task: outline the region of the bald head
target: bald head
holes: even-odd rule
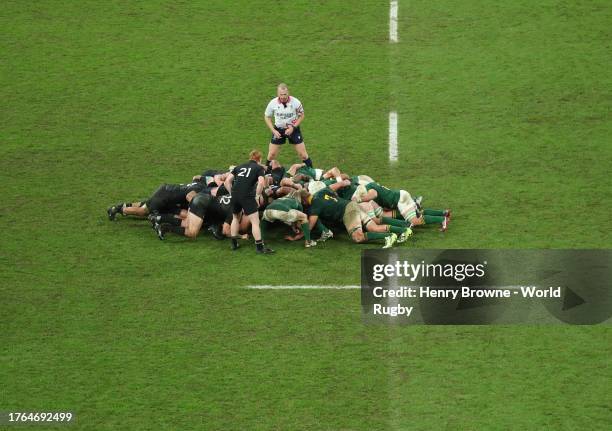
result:
[[[283,83],[280,83],[277,87],[277,95],[279,99],[282,103],[286,103],[289,98],[289,91],[287,85]]]

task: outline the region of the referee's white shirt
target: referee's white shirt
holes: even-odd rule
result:
[[[294,124],[300,114],[303,114],[303,108],[301,102],[296,98],[290,95],[285,107],[278,97],[271,100],[267,106],[265,112],[265,117],[274,117],[275,127],[285,129],[291,124]]]

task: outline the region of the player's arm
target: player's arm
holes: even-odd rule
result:
[[[281,136],[281,133],[274,128],[274,125],[272,119],[274,118],[265,114],[264,115],[264,119],[267,126],[275,137],[278,138],[282,137]]]
[[[294,121],[293,126],[295,127],[299,127],[304,118],[304,111],[302,105],[301,105],[296,109],[297,119]]]
[[[196,196],[197,192],[195,191],[190,191],[186,196],[186,200],[187,202],[191,202],[194,197]]]
[[[342,176],[342,175],[341,171],[337,167],[333,167],[323,174],[323,179],[338,178]]]
[[[217,185],[219,186],[224,183],[227,178],[228,174],[229,173],[225,173],[221,174],[218,174],[213,177],[214,180]]]
[[[295,129],[295,128],[299,127],[299,125],[303,119],[303,112],[302,114],[298,114],[298,118],[294,121],[294,123],[288,125],[288,126],[285,133],[287,135],[292,135]]]
[[[266,183],[265,176],[261,175],[258,177],[258,181],[256,189],[256,195],[258,196],[262,194],[264,189],[265,189]]]
[[[301,163],[297,164],[293,164],[289,169],[287,172],[292,176],[295,176],[298,169],[305,166],[305,164],[304,163]]]
[[[264,119],[267,126],[270,130],[270,131],[274,133],[275,130],[274,127],[272,120],[272,117],[270,117],[266,115],[264,115]]]
[[[378,197],[378,193],[375,189],[371,189],[367,191],[367,193],[361,195],[356,199],[357,203],[366,202],[372,201]]]
[[[228,174],[223,184],[228,192],[228,194],[231,194],[231,190],[234,178],[234,175],[230,173],[231,174]]]
[[[334,183],[329,186],[328,186],[332,191],[337,192],[339,189],[350,186],[351,184],[350,180],[342,180],[344,181]]]

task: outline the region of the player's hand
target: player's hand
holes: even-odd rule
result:
[[[280,132],[275,129],[273,130],[273,134],[276,139],[280,139],[282,136]]]
[[[192,179],[192,181],[198,181],[202,178],[201,175],[195,175]]]
[[[295,128],[291,125],[289,125],[289,126],[286,130],[285,128],[285,133],[288,137],[289,136],[293,133],[294,129]]]
[[[292,241],[296,241],[301,239],[304,237],[304,233],[302,232],[292,236],[290,235],[285,235],[284,238],[285,240]]]

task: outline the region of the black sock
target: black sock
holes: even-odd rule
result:
[[[232,249],[237,249],[238,247],[238,243],[237,239],[233,238],[231,239],[232,243]]]
[[[264,246],[263,240],[259,240],[255,241],[255,242],[257,250],[263,250]]]
[[[311,158],[308,158],[303,161],[305,165],[311,168],[313,168],[313,166]]]

